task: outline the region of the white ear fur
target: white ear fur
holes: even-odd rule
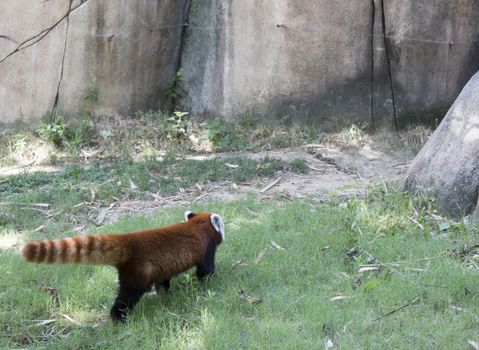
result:
[[[184,220],[187,221],[189,220],[189,215],[192,214],[192,211],[185,211],[184,216]]]
[[[215,229],[222,237],[222,241],[226,240],[225,239],[225,228],[224,223],[220,215],[216,214],[212,214],[210,218],[211,223]]]

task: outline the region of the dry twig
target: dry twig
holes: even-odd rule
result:
[[[412,300],[412,301],[397,308],[373,320],[374,321],[378,321],[387,317],[399,311],[408,307],[416,304],[419,302],[419,298],[417,297]]]
[[[260,193],[264,193],[266,192],[276,185],[281,181],[283,177],[281,175],[279,178],[272,182],[261,190],[260,189]]]

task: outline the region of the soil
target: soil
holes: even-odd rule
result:
[[[400,180],[406,173],[408,167],[415,155],[412,151],[403,147],[391,149],[384,146],[371,144],[358,149],[341,150],[337,148],[318,145],[309,145],[303,149],[291,150],[279,150],[263,152],[239,152],[234,154],[258,159],[266,157],[276,158],[286,161],[297,159],[303,159],[309,168],[308,173],[302,174],[287,172],[278,173],[275,178],[263,178],[247,183],[235,183],[231,181],[213,182],[209,183],[204,187],[196,187],[167,198],[153,197],[149,200],[123,202],[108,210],[104,218],[105,222],[115,221],[120,216],[139,212],[146,214],[158,211],[160,207],[175,205],[180,205],[186,208],[193,202],[209,200],[227,202],[244,198],[252,194],[260,200],[274,199],[281,200],[307,197],[313,201],[324,202],[336,197],[345,200],[364,196],[368,186],[394,180]],[[205,156],[193,156],[192,159],[203,159],[211,157],[224,157],[232,155],[228,153]]]
[[[193,202],[209,200],[226,202],[243,198],[253,194],[257,196],[258,200],[275,199],[284,200],[307,197],[318,202],[329,201],[333,196],[346,200],[353,197],[361,197],[365,195],[367,186],[401,178],[405,174],[410,163],[414,157],[414,152],[405,147],[399,147],[371,142],[361,148],[343,149],[334,146],[316,145],[307,145],[299,149],[289,149],[255,152],[238,152],[234,154],[258,159],[266,157],[277,158],[288,162],[295,159],[303,159],[310,170],[305,174],[286,172],[278,173],[275,178],[262,178],[246,183],[234,183],[230,181],[212,182],[202,187],[198,185],[183,192],[169,197],[160,197],[152,193],[146,193],[144,198],[140,200],[121,200],[111,205],[107,208],[98,208],[91,213],[90,217],[92,221],[99,225],[117,220],[121,216],[141,213],[146,214],[152,213],[165,206],[180,205],[186,208]],[[26,171],[58,171],[62,167],[33,165],[6,167],[0,168],[0,175],[9,175]],[[196,156],[190,156],[194,159],[201,159],[231,156],[230,153]]]

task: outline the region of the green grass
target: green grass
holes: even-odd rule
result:
[[[42,225],[45,217],[43,213],[30,204],[35,203],[50,204],[56,213],[62,213],[47,221],[65,222],[65,218],[78,215],[83,211],[86,216],[85,207],[78,204],[93,202],[102,205],[106,205],[119,199],[139,198],[145,196],[146,191],[165,196],[190,188],[197,183],[203,185],[210,181],[229,180],[237,182],[247,181],[260,177],[272,177],[277,171],[290,169],[288,164],[279,160],[267,157],[258,161],[245,157],[233,157],[199,160],[177,159],[168,155],[162,160],[150,159],[140,162],[130,162],[126,161],[104,164],[97,162],[90,166],[70,165],[56,173],[46,173],[42,172],[4,177],[0,177],[0,192],[2,196],[0,203],[0,224],[15,229],[24,229],[29,226]]]
[[[212,210],[221,214],[226,222],[226,242],[217,249],[217,275],[200,284],[191,272],[174,278],[170,294],[159,297],[152,295],[144,297],[132,314],[129,324],[113,326],[110,321],[98,322],[108,315],[117,287],[115,270],[109,267],[32,265],[23,262],[17,249],[0,249],[0,306],[0,348],[91,349],[165,348],[235,349],[266,348],[324,349],[324,342],[330,340],[339,349],[466,349],[468,340],[479,340],[479,271],[466,262],[474,257],[460,254],[462,247],[479,243],[479,231],[459,223],[442,232],[433,214],[433,202],[390,191],[373,190],[365,200],[352,200],[345,204],[337,202],[317,204],[306,201],[276,202],[260,202],[254,198],[230,203],[195,203],[192,208],[171,208],[151,217],[138,216],[127,218],[91,232],[123,232],[180,221],[184,210]],[[27,227],[20,238],[11,227],[0,230],[0,242],[13,239],[24,240],[64,236],[64,226],[59,223],[50,227],[48,234],[33,231],[33,227]],[[358,272],[362,264],[367,264],[370,254],[383,265],[379,271]],[[261,303],[252,305],[241,299],[238,292],[242,287],[248,295],[262,299]],[[374,320],[417,298],[418,302],[379,320]],[[57,301],[44,287],[52,288],[58,295]],[[334,301],[330,299],[340,295],[348,298]],[[71,322],[63,314],[79,322],[81,326]],[[232,267],[239,259],[245,263]],[[42,320],[56,320],[43,325]]]

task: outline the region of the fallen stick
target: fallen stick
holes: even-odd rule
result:
[[[260,189],[260,193],[264,193],[266,192],[276,185],[282,180],[282,176],[280,177],[265,187],[261,190]]]
[[[47,210],[50,206],[50,204],[46,203],[22,203],[4,202],[0,202],[0,206],[7,206],[11,205],[22,206],[29,206],[41,208],[47,208]]]
[[[324,172],[324,169],[320,169],[309,164],[306,164],[307,167],[312,170],[320,172]]]
[[[373,320],[373,322],[378,321],[387,317],[407,307],[411,306],[415,304],[419,301],[419,298],[417,296],[416,298],[412,300],[412,301],[397,308],[389,312],[384,315],[377,318]]]

